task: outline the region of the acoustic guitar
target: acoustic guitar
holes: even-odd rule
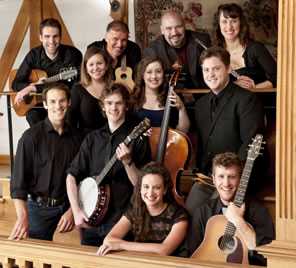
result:
[[[108,209],[109,202],[110,198],[110,188],[108,184],[105,186],[100,185],[105,177],[117,160],[117,154],[115,153],[111,158],[102,171],[98,176],[88,177],[81,181],[78,187],[78,197],[80,209],[85,212],[89,219],[90,220],[86,223],[90,226],[94,226],[100,223],[104,217]],[[150,128],[150,120],[146,118],[132,131],[123,142],[127,145],[133,140],[137,138],[143,134],[146,130]]]
[[[29,110],[33,107],[38,103],[42,103],[42,96],[40,95],[26,96],[24,100],[20,103],[18,104],[14,104],[16,96],[17,95],[12,95],[11,98],[13,107],[15,111],[18,116],[25,116]],[[55,82],[61,80],[70,80],[75,77],[77,76],[77,70],[74,68],[64,68],[59,74],[49,77],[44,80],[44,83]],[[28,81],[30,83],[36,83],[39,79],[43,77],[47,77],[47,75],[45,71],[37,69],[33,69],[30,74]],[[12,70],[9,76],[9,88],[10,92],[15,92],[12,88],[12,83],[15,77],[18,70],[14,69],[15,70]]]
[[[118,83],[122,83],[126,84],[129,88],[130,93],[132,91],[134,86],[134,82],[132,78],[132,69],[129,67],[127,67],[126,60],[126,55],[124,55],[121,60],[121,67],[118,67],[115,71],[115,78],[116,76],[115,82]]]
[[[248,264],[248,249],[240,235],[237,231],[235,226],[230,222],[227,219],[224,215],[217,215],[210,218],[207,223],[205,236],[203,241],[197,250],[192,254],[191,258],[208,261],[210,260],[220,262],[233,263]],[[260,152],[263,136],[259,134],[257,134],[249,148],[247,159],[237,191],[234,199],[234,203],[238,208],[243,204],[246,191],[250,175],[255,158],[256,159]]]

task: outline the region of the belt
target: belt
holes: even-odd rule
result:
[[[64,197],[60,198],[56,198],[46,197],[37,196],[34,194],[30,193],[27,195],[27,199],[30,201],[34,201],[43,206],[50,207],[55,207],[60,205],[65,202],[66,199]]]

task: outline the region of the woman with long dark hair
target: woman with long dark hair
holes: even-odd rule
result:
[[[132,98],[136,113],[137,118],[141,121],[146,117],[150,119],[152,127],[160,127],[164,112],[165,104],[168,92],[168,85],[166,82],[164,77],[166,69],[166,65],[163,60],[155,56],[150,56],[141,60],[138,65],[136,74],[135,85],[132,94]],[[173,91],[173,95],[169,97],[171,101],[172,111],[170,123],[171,127],[181,131],[186,134],[189,131],[190,123],[184,104],[178,95]]]
[[[224,4],[219,6],[217,11],[214,16],[213,30],[214,34],[214,44],[227,49],[231,56],[230,60],[230,64],[233,70],[237,72],[240,75],[235,82],[235,83],[244,88],[271,88],[276,87],[276,82],[277,66],[276,62],[264,45],[260,42],[250,39],[249,26],[246,18],[241,7],[234,3],[229,4]]]
[[[155,162],[150,162],[140,171],[131,200],[132,205],[113,228],[106,237],[103,243],[98,250],[97,254],[101,256],[105,255],[110,251],[118,251],[122,250],[133,251],[148,252],[163,255],[172,255],[183,240],[186,234],[188,223],[188,214],[186,210],[175,202],[172,192],[172,183],[170,175],[167,169]],[[124,241],[124,237],[131,231],[135,242]]]

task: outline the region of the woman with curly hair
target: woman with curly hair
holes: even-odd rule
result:
[[[164,75],[166,70],[166,66],[163,60],[155,56],[150,56],[141,60],[138,64],[135,81],[135,86],[132,93],[132,98],[137,118],[141,121],[146,117],[150,119],[152,127],[160,127],[161,125],[164,112],[165,104],[168,92],[168,86],[164,79]],[[169,97],[172,107],[169,126],[181,131],[186,134],[189,131],[190,123],[184,104],[177,94],[173,92],[172,96]]]
[[[137,182],[131,200],[132,206],[126,212],[105,238],[103,243],[98,250],[97,255],[102,256],[111,251],[118,251],[122,250],[154,253],[162,255],[172,255],[181,243],[185,237],[188,225],[188,214],[186,210],[175,202],[172,192],[172,183],[170,175],[167,169],[155,162],[150,162],[140,171]],[[131,231],[134,238],[134,242],[124,241],[124,237]]]
[[[103,117],[101,109],[99,105],[99,100],[102,92],[105,86],[109,85],[112,80],[112,70],[108,62],[107,54],[99,48],[95,47],[91,47],[85,53],[81,67],[81,81],[73,86],[71,90],[71,105],[68,112],[67,121],[74,127],[79,129],[84,136],[93,130],[100,128],[108,121]]]
[[[264,45],[260,42],[250,39],[249,30],[249,25],[241,7],[234,3],[230,4],[224,4],[219,6],[217,11],[214,16],[213,30],[214,38],[214,44],[220,47],[227,49],[231,56],[230,63],[232,70],[234,70],[240,75],[235,82],[235,83],[244,88],[271,88],[276,87],[276,82],[277,66],[276,62]]]

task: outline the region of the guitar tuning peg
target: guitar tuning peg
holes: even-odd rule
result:
[[[263,153],[258,153],[258,155],[263,155]]]
[[[263,144],[266,144],[266,141],[262,141]]]

